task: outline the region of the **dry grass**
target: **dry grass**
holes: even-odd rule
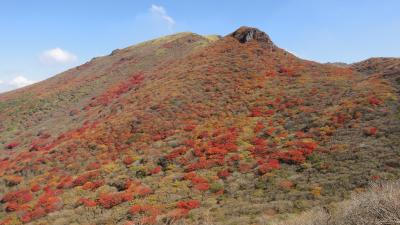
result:
[[[294,215],[289,219],[285,221],[276,223],[272,223],[274,225],[400,225],[400,180],[398,181],[381,184],[376,183],[371,185],[368,191],[362,193],[354,194],[351,199],[338,203],[331,209],[324,207],[316,208],[305,212],[299,215]],[[164,225],[168,224],[173,225],[214,225],[209,215],[204,215],[204,221],[190,222],[184,220],[175,222],[158,223]],[[271,221],[262,221],[261,224],[272,224]]]
[[[354,195],[350,200],[339,203],[331,210],[324,208],[320,208],[309,211],[283,222],[275,224],[278,225],[395,225],[400,224],[400,181],[383,184],[373,184],[368,191]]]
[[[276,223],[271,223],[271,221],[262,221],[261,224],[286,225],[400,225],[400,179],[399,181],[382,184],[372,184],[367,192],[356,194],[349,200],[344,201],[337,204],[331,209],[324,207],[317,208],[305,212],[299,215],[294,215],[289,219],[285,221]],[[209,215],[204,215],[204,221],[190,222],[184,220],[175,222],[171,221],[166,223],[159,222],[158,225],[215,225]]]

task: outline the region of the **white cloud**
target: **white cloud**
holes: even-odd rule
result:
[[[65,64],[74,62],[77,60],[77,56],[67,51],[60,48],[55,48],[43,52],[40,56],[39,58],[42,63],[51,64],[56,63],[61,64]]]
[[[169,16],[164,8],[164,7],[152,4],[150,10],[151,14],[156,17],[160,18],[165,22],[166,22],[168,27],[171,29],[175,24],[175,22],[173,18]]]
[[[0,84],[3,84],[4,83],[1,79],[0,82]]]
[[[18,76],[16,77],[9,82],[9,84],[17,88],[19,88],[35,83],[35,81],[30,80],[23,76]]]

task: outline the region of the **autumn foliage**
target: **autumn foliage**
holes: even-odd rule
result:
[[[99,205],[107,209],[109,209],[120,204],[124,202],[133,200],[133,194],[129,192],[125,191],[126,192],[107,193],[102,193],[99,198],[98,201]]]
[[[178,204],[176,204],[178,208],[190,210],[196,208],[198,208],[200,206],[200,202],[197,200],[190,200],[186,201],[181,201],[176,203]]]
[[[243,43],[230,35],[214,40],[191,34],[178,34],[116,51],[108,56],[98,58],[38,85],[0,95],[0,134],[1,138],[0,165],[1,200],[0,205],[0,225],[30,223],[44,224],[55,218],[62,222],[84,224],[98,223],[139,224],[173,223],[177,220],[199,222],[210,207],[212,216],[222,223],[241,217],[239,223],[248,224],[258,220],[262,213],[273,215],[300,211],[302,207],[325,203],[347,196],[348,187],[356,189],[372,180],[383,179],[400,174],[391,146],[396,146],[396,113],[398,96],[384,76],[363,76],[352,69],[320,64],[299,59],[270,43],[268,39],[261,41],[253,39]],[[316,184],[326,188],[338,187],[334,190],[319,190],[318,201],[314,201]],[[384,140],[386,145],[377,145]],[[287,204],[295,199],[295,204]]]

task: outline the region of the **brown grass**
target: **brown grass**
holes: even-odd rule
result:
[[[264,220],[259,224],[268,225],[400,225],[400,180],[383,184],[373,183],[366,192],[354,194],[351,199],[341,202],[330,208],[326,207],[321,207],[310,210],[298,215],[293,215],[287,220],[280,222],[275,222]],[[162,223],[163,222],[157,223],[160,225],[164,225],[168,224],[173,225],[208,225],[221,224],[219,223],[213,223],[209,215],[204,215],[204,221],[190,222],[182,220],[182,221]]]
[[[308,211],[300,215],[294,216],[290,219],[284,222],[276,223],[276,225],[395,225],[400,224],[400,181],[383,184],[372,184],[368,191],[354,195],[351,199],[337,204],[333,209],[323,208],[319,208]]]

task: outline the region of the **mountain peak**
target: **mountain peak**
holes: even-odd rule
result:
[[[131,224],[139,223],[156,224],[173,221],[179,224],[200,224],[206,215],[212,223],[229,225],[238,224],[252,224],[256,221],[274,220],[321,203],[330,204],[341,200],[356,188],[362,188],[371,181],[400,177],[400,157],[394,149],[399,147],[400,125],[399,114],[400,80],[396,62],[376,60],[347,68],[334,67],[300,59],[275,46],[266,33],[255,28],[242,27],[225,37],[180,33],[151,40],[118,50],[108,56],[103,56],[31,86],[0,95],[0,225],[21,224]],[[297,202],[307,204],[287,204],[295,197]],[[366,72],[374,74],[366,78]]]
[[[241,43],[246,43],[252,40],[257,40],[255,41],[261,42],[268,43],[273,45],[273,43],[268,35],[264,32],[256,28],[244,26],[242,26],[232,33],[228,35],[236,39]]]

